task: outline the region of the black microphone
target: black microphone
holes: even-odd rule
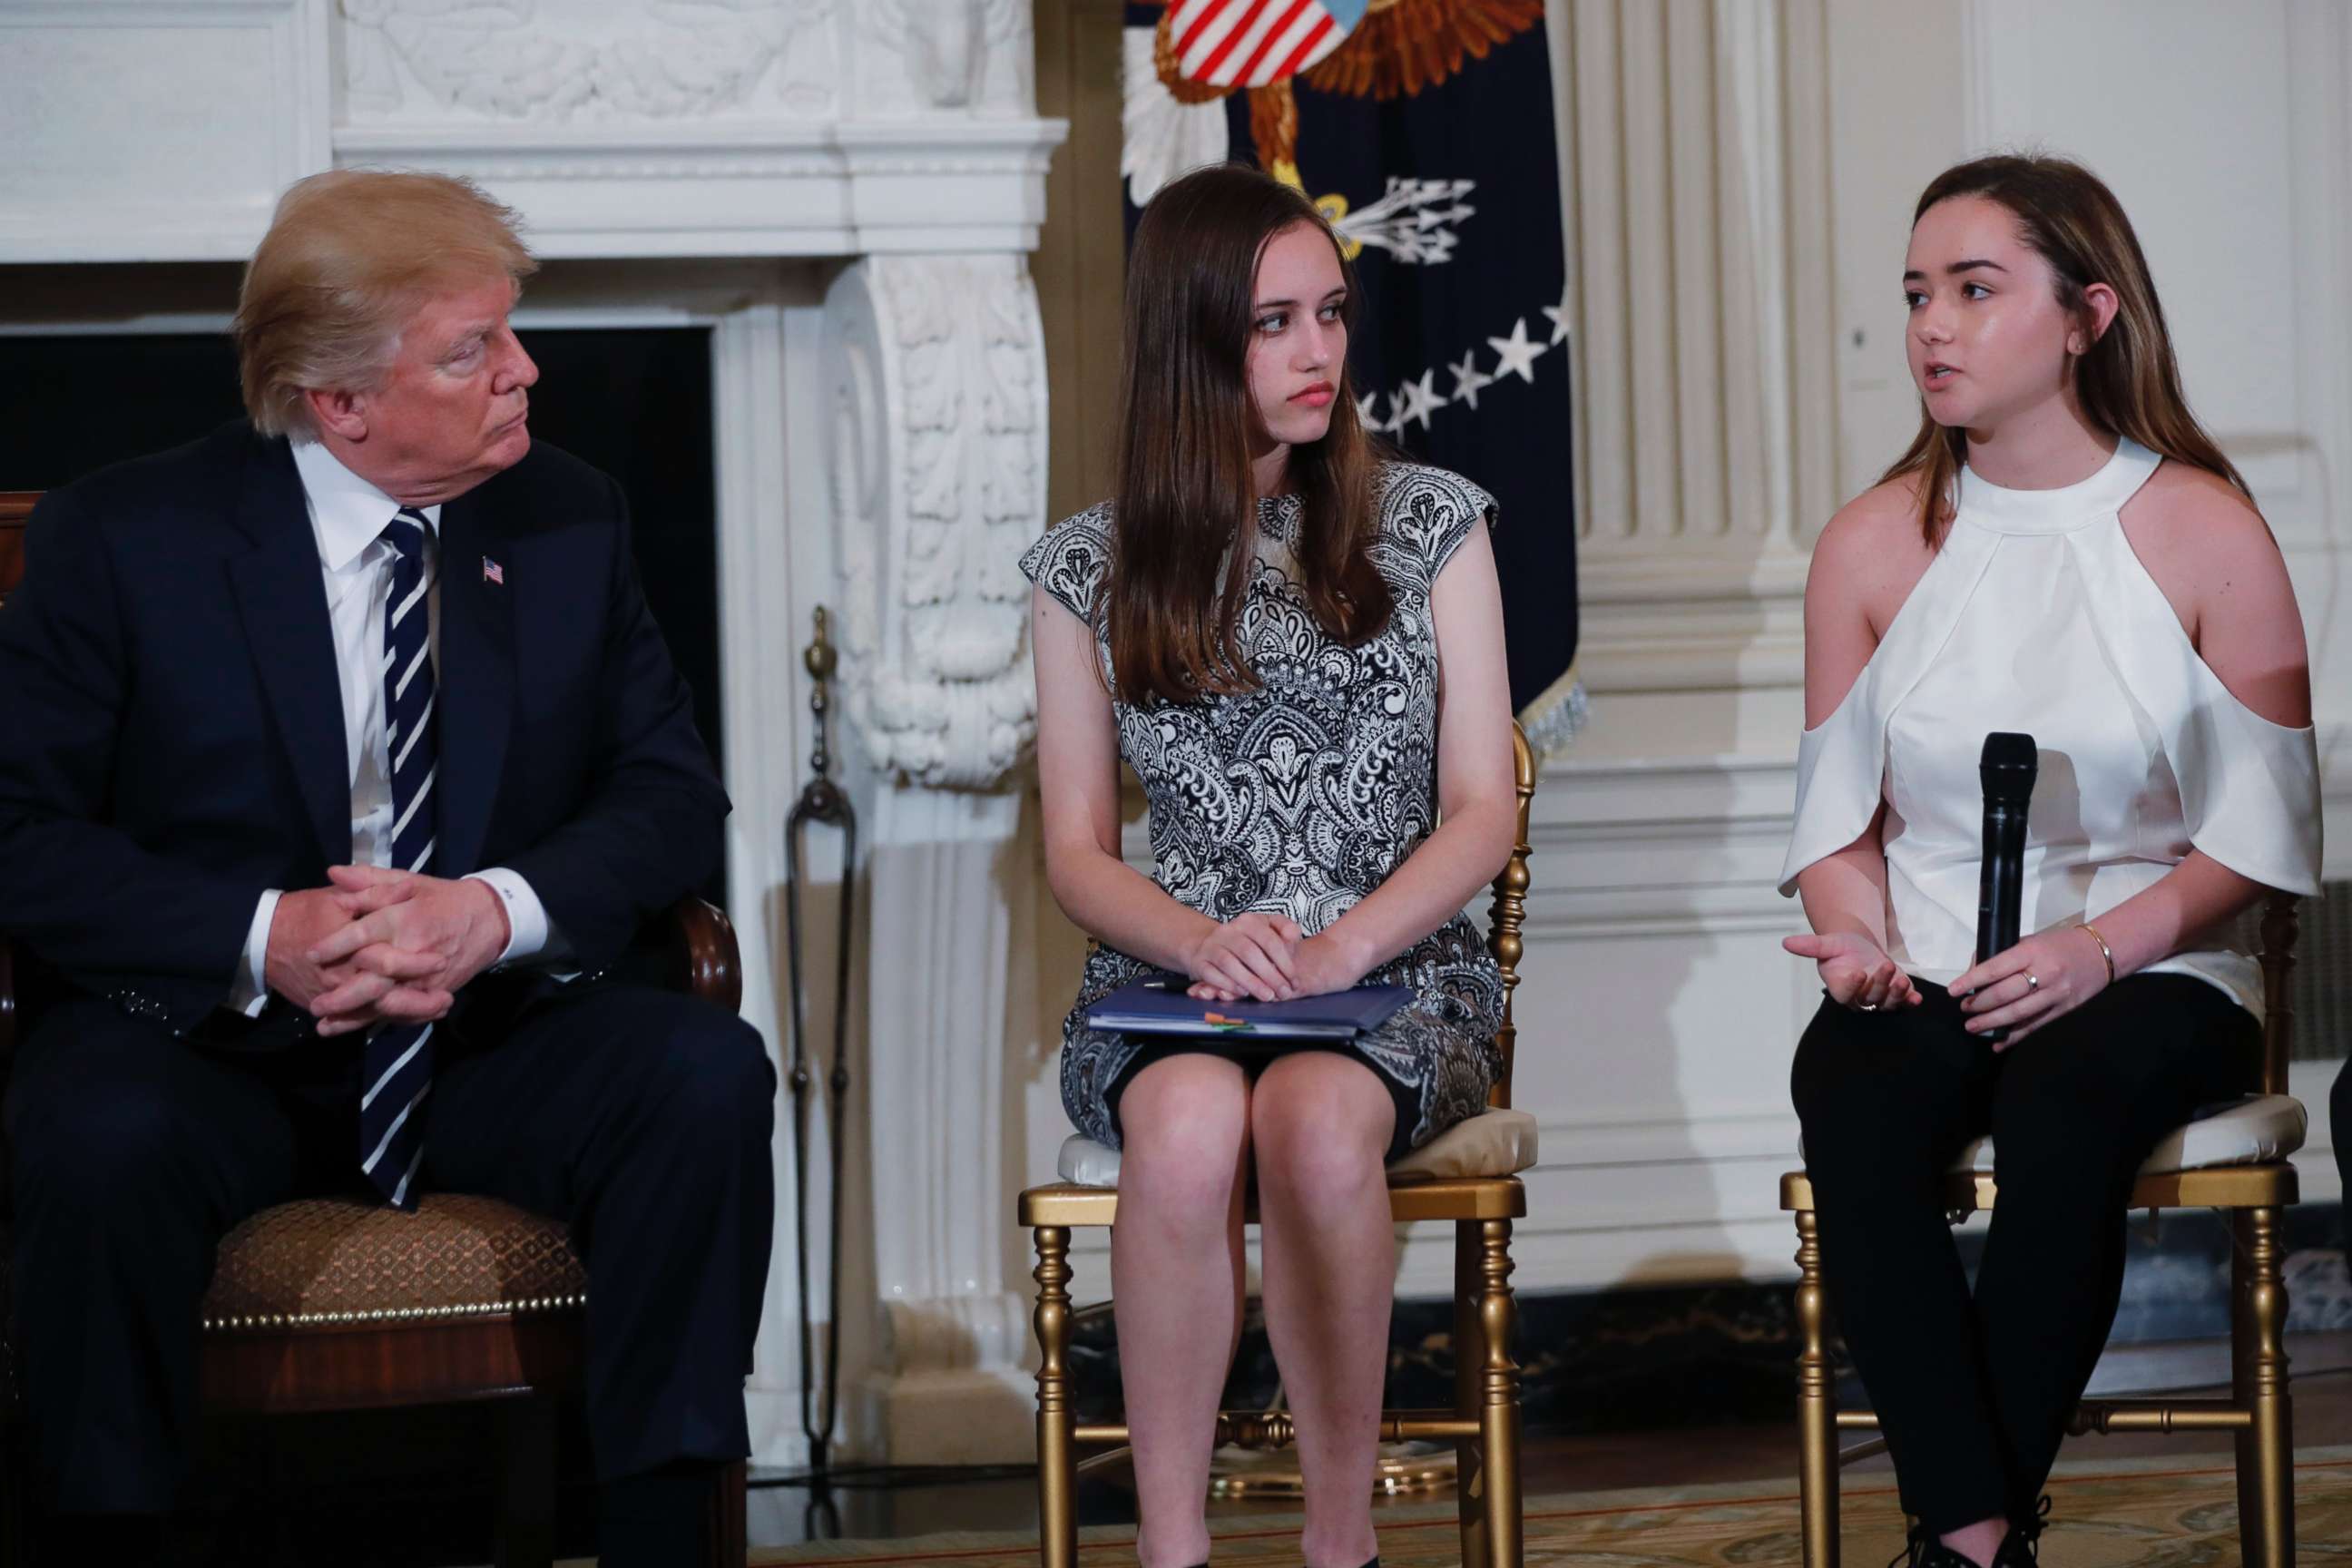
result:
[[[2020,941],[2021,904],[2029,804],[2038,768],[2037,746],[2030,734],[1997,731],[1987,734],[1980,753],[1979,771],[1983,795],[1982,849],[1975,959],[1979,964]],[[1987,1032],[1985,1039],[1998,1044],[2007,1037],[2006,1026]]]

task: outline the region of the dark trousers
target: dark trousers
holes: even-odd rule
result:
[[[2352,1251],[2352,1061],[2347,1061],[2334,1081],[2329,1097],[2329,1128],[2343,1194],[2339,1221],[2342,1231],[2342,1246]]]
[[[2002,1054],[1964,1030],[1957,1003],[1939,986],[1923,984],[1924,1005],[1900,1013],[1864,1015],[1826,1001],[1801,1040],[1792,1075],[1832,1308],[1881,1422],[1906,1509],[1939,1534],[1988,1517],[2028,1518],[2056,1456],[2068,1415],[2088,1384],[2120,1303],[2126,1206],[2136,1171],[2158,1141],[2201,1106],[2245,1092],[2258,1074],[2259,1026],[2221,991],[2191,977],[2162,974],[2127,977]],[[1946,1172],[1964,1145],[1988,1131],[1993,1136],[1999,1194],[1972,1298],[1945,1214]]]
[[[18,1053],[5,1110],[13,1162],[15,1314],[26,1354],[26,1400],[39,1489],[60,1513],[163,1513],[173,1507],[196,1414],[197,1321],[219,1237],[247,1215],[280,1201],[328,1192],[357,1192],[356,1046],[312,1039],[280,1052],[236,1053],[174,1037],[95,998],[74,997],[46,1014]],[[742,1389],[763,1296],[772,1231],[771,1136],[775,1075],[756,1030],[701,1001],[636,986],[541,984],[499,1014],[494,1037],[451,1022],[429,1100],[423,1179],[429,1189],[488,1194],[567,1222],[589,1272],[587,1411],[598,1477],[606,1481],[682,1461],[723,1462],[749,1452]]]

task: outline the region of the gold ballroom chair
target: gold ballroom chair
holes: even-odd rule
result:
[[[1511,1221],[1526,1215],[1525,1191],[1516,1173],[1537,1162],[1536,1120],[1509,1107],[1515,1039],[1510,1000],[1518,980],[1529,859],[1528,827],[1536,770],[1525,734],[1514,727],[1517,826],[1514,852],[1494,886],[1488,944],[1502,972],[1506,1009],[1497,1037],[1503,1072],[1490,1092],[1488,1109],[1388,1167],[1395,1221],[1450,1221],[1455,1225],[1455,1398],[1452,1409],[1385,1411],[1381,1430],[1385,1441],[1452,1439],[1456,1448],[1463,1562],[1476,1568],[1518,1568],[1521,1559],[1519,1368],[1512,1357]],[[1034,1231],[1038,1301],[1034,1318],[1042,1355],[1037,1382],[1042,1568],[1076,1568],[1076,1483],[1078,1470],[1117,1457],[1105,1453],[1080,1464],[1078,1447],[1127,1444],[1126,1426],[1076,1422],[1066,1355],[1073,1318],[1067,1251],[1071,1228],[1115,1224],[1118,1153],[1075,1135],[1064,1144],[1058,1164],[1063,1182],[1029,1189],[1019,1199],[1019,1224]],[[1218,1415],[1217,1442],[1250,1448],[1284,1447],[1294,1438],[1287,1414],[1225,1412]]]
[[[2297,931],[2296,898],[2273,892],[2260,924],[2265,1003],[2260,1093],[2169,1133],[2141,1168],[2129,1202],[2132,1209],[2210,1208],[2229,1213],[2232,1235],[2232,1387],[2229,1397],[2085,1398],[2069,1421],[2069,1433],[2230,1431],[2234,1436],[2242,1560],[2250,1568],[2292,1568],[2294,1559],[2291,1401],[2283,1335],[2288,1304],[2282,1277],[2284,1246],[2283,1209],[2298,1198],[2297,1173],[2287,1157],[2304,1142],[2305,1109],[2287,1094],[2291,1002],[2288,982]],[[1799,1237],[1797,1312],[1802,1558],[1805,1568],[1837,1568],[1840,1560],[1839,1473],[1842,1464],[1880,1450],[1884,1443],[1870,1440],[1841,1455],[1838,1430],[1878,1428],[1874,1413],[1837,1410],[1812,1191],[1801,1170],[1782,1177],[1780,1207],[1794,1215]],[[1963,1152],[1950,1173],[1948,1203],[1955,1223],[1995,1205],[1991,1140],[1979,1139]]]
[[[345,1198],[300,1200],[262,1211],[223,1238],[200,1321],[199,1384],[205,1408],[247,1415],[373,1409],[481,1400],[499,1402],[496,1559],[501,1568],[544,1568],[555,1559],[556,1397],[580,1384],[585,1363],[586,1276],[562,1224],[487,1197],[432,1194],[408,1216]],[[665,984],[736,1012],[741,986],[738,942],[723,912],[688,897],[645,930],[639,942]],[[18,1342],[11,1314],[5,1145],[0,1145],[0,1568],[21,1563],[27,1473],[18,1399],[20,1364],[39,1348]],[[710,1565],[740,1568],[747,1556],[745,1467],[729,1466],[713,1489]],[[23,531],[38,492],[0,492],[0,603],[23,573]],[[0,1085],[13,1054],[25,952],[0,937]]]

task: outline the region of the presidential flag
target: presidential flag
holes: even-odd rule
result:
[[[1349,356],[1366,425],[1412,458],[1459,471],[1496,496],[1501,521],[1494,541],[1502,579],[1513,702],[1539,750],[1557,750],[1581,726],[1585,703],[1573,669],[1577,641],[1567,282],[1549,56],[1540,0],[1176,0],[1128,5],[1123,162],[1129,226],[1158,186],[1203,163],[1246,159],[1302,189],[1332,222],[1356,268],[1361,299]]]

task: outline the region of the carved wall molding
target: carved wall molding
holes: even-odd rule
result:
[[[1026,114],[1034,97],[1029,0],[337,0],[342,28],[345,110],[352,123],[478,117],[528,121],[770,117],[801,120]]]
[[[466,159],[463,171],[477,181],[735,180],[836,177],[850,164],[859,175],[901,177],[963,177],[1043,174],[1047,153],[1026,146],[1008,150],[1003,156],[916,158],[827,152],[765,156],[747,154],[677,157],[656,160],[619,156],[562,161],[560,155]],[[355,138],[340,140],[345,153],[356,151]]]
[[[826,295],[826,383],[832,396],[833,478],[848,668],[847,710],[877,771],[931,787],[987,788],[1005,776],[1034,732],[1034,692],[1025,648],[1027,587],[1016,560],[1043,521],[1045,471],[1045,366],[1035,296],[1023,258],[995,256],[871,257],[845,271]]]
[[[587,0],[341,0],[347,113],[354,120],[445,116],[451,111],[508,119],[563,120],[574,117],[672,118],[744,111],[822,119],[836,112],[839,70],[837,0],[655,0],[655,4],[604,4]]]
[[[857,16],[858,113],[883,116],[932,112],[1024,115],[1034,102],[1034,47],[1030,0],[860,0],[852,8]]]

